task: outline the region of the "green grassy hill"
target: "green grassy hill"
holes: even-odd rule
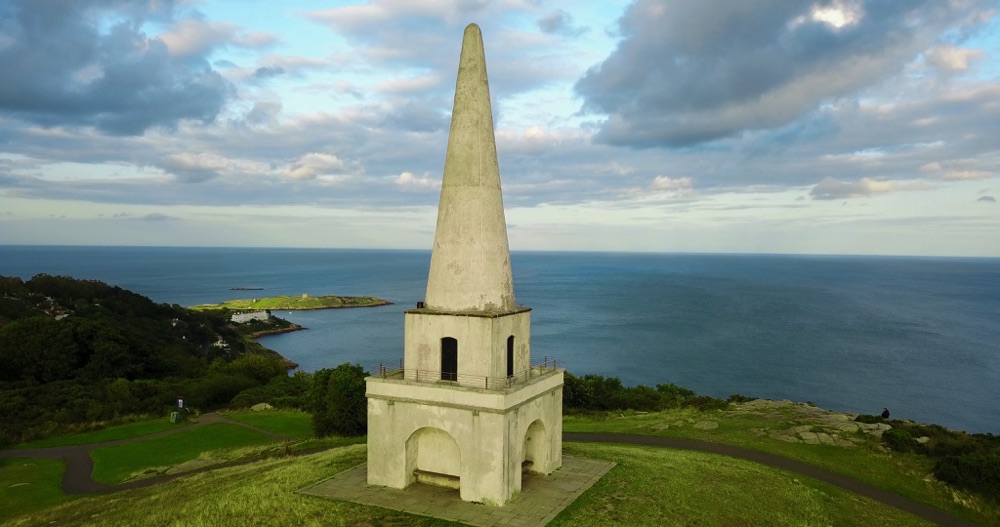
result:
[[[0,512],[3,525],[197,525],[456,525],[449,522],[299,494],[295,491],[365,461],[365,445],[341,446],[351,439],[313,439],[308,436],[309,413],[289,410],[227,413],[228,418],[290,437],[296,451],[303,452],[320,445],[333,449],[285,458],[283,442],[242,432],[213,434],[186,429],[165,438],[132,444],[127,471],[115,457],[95,456],[97,473],[142,474],[147,466],[164,473],[172,462],[182,469],[249,459],[251,463],[198,474],[147,488],[89,497],[65,496],[58,491],[59,470],[43,460],[0,460],[0,501],[15,505]],[[652,447],[566,442],[563,449],[567,455],[613,460],[619,465],[555,519],[551,525],[630,525],[771,526],[826,525],[867,527],[871,525],[908,526],[932,525],[904,512],[807,477],[725,456]],[[566,431],[588,432],[609,431],[688,438],[752,448],[813,464],[933,506],[981,525],[1000,525],[1000,507],[995,500],[963,492],[929,478],[926,458],[886,450],[877,436],[861,429],[840,431],[842,443],[810,443],[800,439],[851,421],[805,404],[770,401],[734,404],[728,408],[706,411],[682,409],[645,413],[592,413],[566,416]],[[184,459],[167,459],[173,441],[189,450]],[[128,432],[109,433],[117,438]]]
[[[258,309],[269,310],[307,310],[358,307],[371,307],[392,304],[386,300],[380,298],[367,296],[314,296],[305,294],[300,296],[282,296],[272,297],[228,300],[218,304],[204,304],[191,307],[191,309],[200,311],[221,309],[240,310]]]

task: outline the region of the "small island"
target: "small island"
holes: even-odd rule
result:
[[[228,300],[218,304],[206,304],[194,306],[189,309],[201,311],[222,309],[237,310],[306,310],[360,307],[371,307],[388,305],[392,303],[380,298],[368,296],[337,296],[331,295],[315,296],[304,294],[300,296],[280,296],[264,298],[242,299]]]

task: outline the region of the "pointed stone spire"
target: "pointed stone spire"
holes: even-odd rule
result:
[[[443,311],[475,311],[508,312],[515,308],[513,285],[494,134],[485,58],[480,28],[474,23],[465,28],[459,67],[435,236],[425,300],[428,308]]]

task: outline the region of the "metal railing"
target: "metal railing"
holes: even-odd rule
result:
[[[461,374],[453,372],[443,372],[439,370],[406,369],[401,358],[398,363],[386,364],[380,362],[373,375],[388,379],[399,379],[424,383],[463,386],[502,391],[557,370],[557,359],[545,356],[543,361],[535,364],[526,369],[509,376],[498,377]]]

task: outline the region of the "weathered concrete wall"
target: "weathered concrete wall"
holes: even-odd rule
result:
[[[498,505],[506,503],[521,487],[521,466],[527,454],[535,461],[532,470],[547,474],[561,465],[562,372],[545,377],[514,392],[486,394],[486,390],[465,389],[386,380],[372,377],[367,380],[369,417],[368,446],[368,483],[403,489],[414,481],[413,471],[417,469],[460,476],[460,495],[463,500]],[[426,399],[413,399],[415,395],[427,395]],[[491,397],[468,397],[477,394]]]
[[[458,371],[461,383],[474,382],[461,376],[491,377],[498,380],[506,376],[506,355],[507,337],[515,336],[515,358],[514,371],[519,372],[530,367],[530,311],[524,311],[497,317],[464,316],[407,312],[404,316],[404,367],[409,370],[441,371],[441,337],[452,337],[458,341]]]
[[[432,255],[425,300],[428,307],[445,311],[484,310],[507,312],[514,309],[515,305],[507,235],[500,184],[500,173],[497,159],[485,58],[480,29],[473,23],[465,29],[461,54]]]

